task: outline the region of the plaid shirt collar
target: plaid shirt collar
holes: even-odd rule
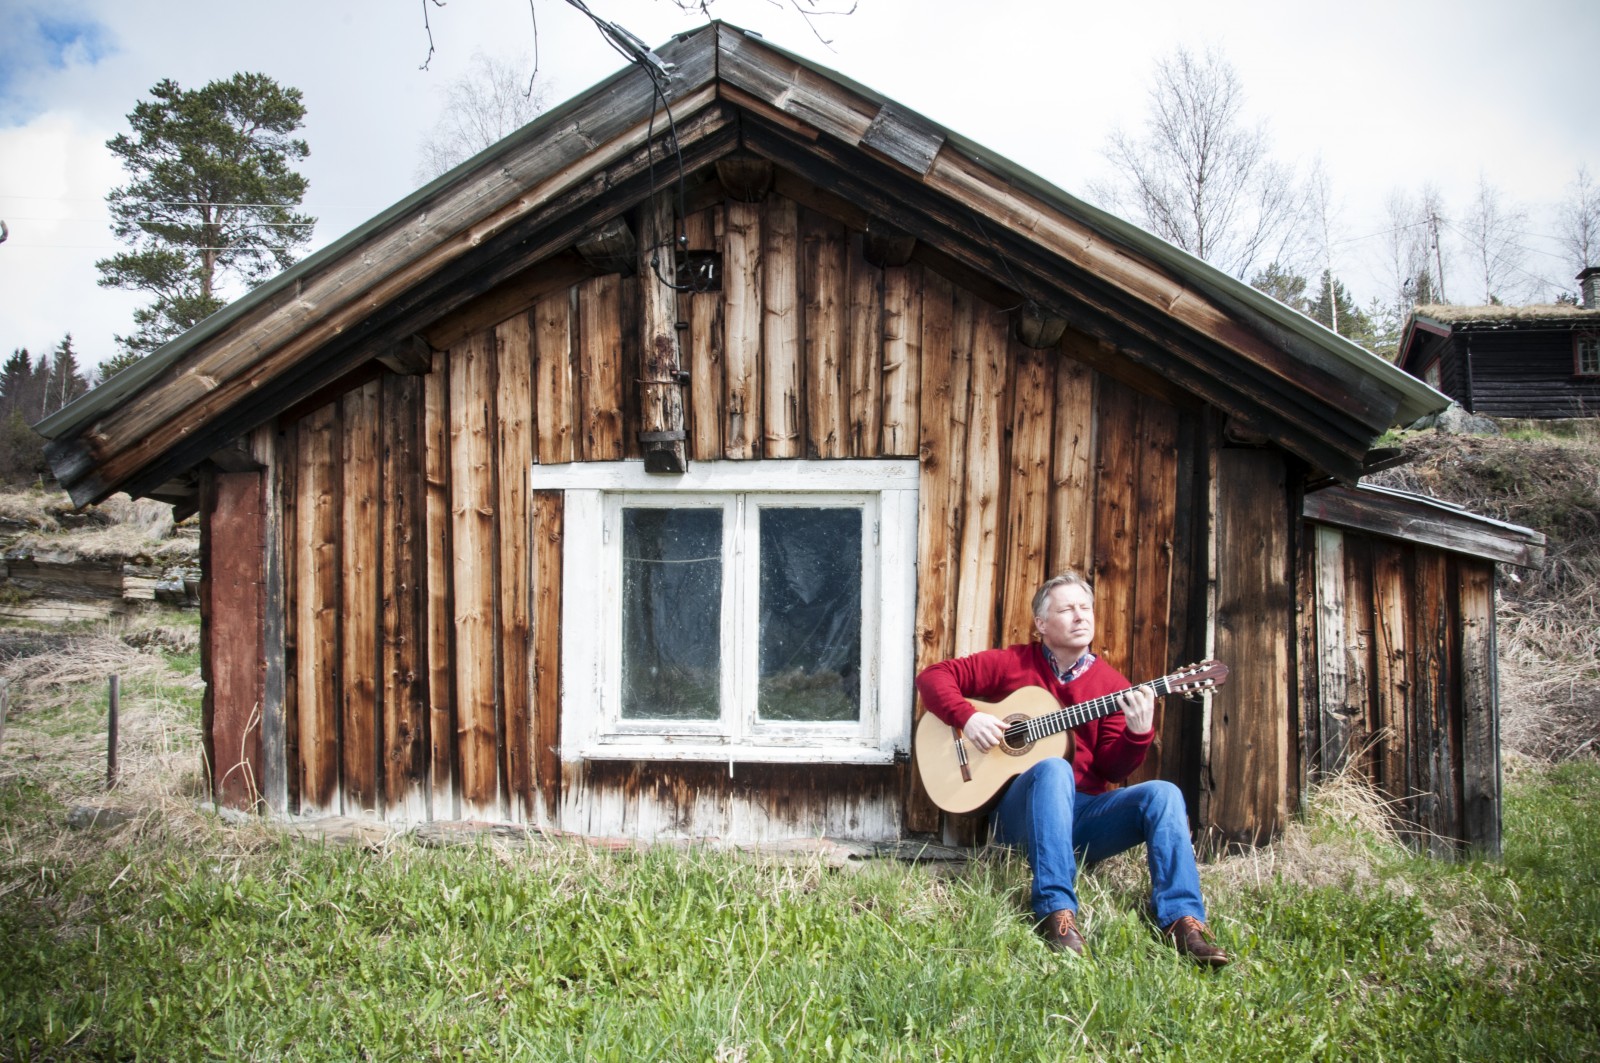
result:
[[[1058,680],[1064,683],[1073,681],[1080,677],[1097,659],[1095,654],[1086,651],[1079,659],[1068,668],[1063,670],[1052,651],[1041,642],[1040,647],[1047,661]]]

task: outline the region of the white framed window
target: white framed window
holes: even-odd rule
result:
[[[1575,374],[1582,376],[1600,376],[1600,333],[1581,333],[1575,336]]]
[[[639,461],[532,467],[531,487],[564,492],[562,676],[562,756],[567,759],[686,759],[783,762],[888,763],[908,748],[911,715],[918,472],[916,461],[694,462],[685,475],[650,475]]]

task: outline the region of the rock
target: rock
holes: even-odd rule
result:
[[[75,806],[67,813],[67,825],[74,829],[106,828],[120,826],[137,818],[137,813],[124,809],[87,806]]]

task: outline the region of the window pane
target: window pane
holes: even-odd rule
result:
[[[853,508],[795,508],[763,507],[760,512],[760,669],[759,716],[766,721],[857,721],[860,714],[862,539],[863,511]]]
[[[622,511],[623,589],[622,614],[622,717],[652,720],[717,720],[720,715],[720,627],[723,572],[722,551],[722,511],[718,509],[627,508]]]

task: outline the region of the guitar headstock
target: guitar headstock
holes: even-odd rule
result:
[[[1170,692],[1176,694],[1191,694],[1205,691],[1223,684],[1227,679],[1229,672],[1228,666],[1217,660],[1208,660],[1185,666],[1170,676]]]

